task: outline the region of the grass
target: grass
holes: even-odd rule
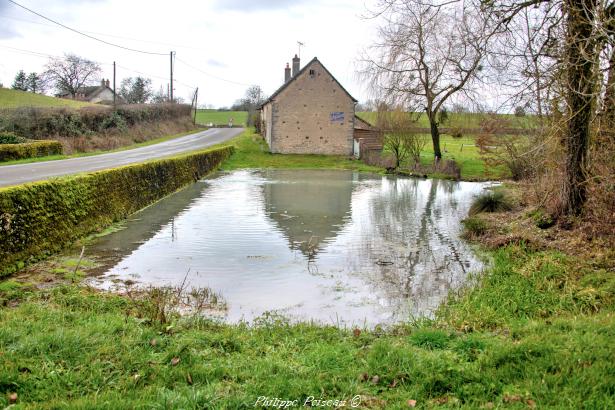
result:
[[[474,199],[469,211],[469,216],[474,216],[482,212],[502,212],[512,210],[512,204],[503,191],[498,190],[496,191],[491,191],[485,192],[478,196]]]
[[[381,172],[382,169],[369,166],[358,160],[350,159],[346,156],[306,155],[293,155],[271,154],[264,140],[252,130],[248,130],[228,142],[220,145],[233,145],[236,149],[234,154],[222,164],[222,169],[227,170],[231,170],[245,168],[283,168],[306,169],[348,169],[367,172]]]
[[[446,128],[476,129],[480,127],[481,120],[485,118],[485,114],[477,113],[449,113],[449,120],[445,123],[440,125],[441,127]],[[499,117],[508,120],[513,128],[529,128],[535,123],[535,117],[529,115],[521,117],[518,117],[512,114],[498,114]],[[376,112],[358,112],[357,115],[366,121],[373,124],[376,122],[377,114]],[[429,123],[426,114],[423,113],[419,115],[416,125],[418,127],[425,128],[429,128]]]
[[[174,317],[164,324],[143,316],[132,300],[70,284],[42,290],[11,281],[0,283],[0,300],[10,307],[0,309],[0,405],[7,406],[10,393],[17,393],[17,404],[42,408],[253,408],[260,396],[304,402],[310,398],[349,401],[358,395],[364,408],[408,409],[408,400],[416,400],[417,407],[506,408],[612,408],[615,404],[615,361],[613,299],[615,280],[605,271],[594,269],[591,264],[551,251],[535,253],[517,245],[495,252],[493,270],[479,280],[478,286],[449,301],[435,321],[410,322],[389,330],[355,331],[308,324],[288,324],[284,320],[265,316],[257,326],[217,324],[203,319]]]
[[[5,108],[34,107],[59,107],[80,108],[82,107],[96,105],[91,103],[53,97],[16,90],[0,88],[0,109]]]
[[[196,120],[198,124],[207,125],[205,124],[212,123],[215,125],[226,125],[229,123],[229,119],[232,118],[234,125],[245,125],[247,121],[247,117],[248,113],[245,111],[219,111],[211,109],[201,109],[197,111]]]
[[[139,143],[137,143],[122,147],[113,150],[101,151],[81,152],[68,155],[55,155],[43,157],[28,158],[26,159],[2,162],[0,163],[0,167],[8,165],[13,165],[40,162],[60,160],[73,158],[93,156],[103,154],[124,151],[156,144],[171,140],[195,133],[200,131],[197,129],[193,130],[157,138]]]

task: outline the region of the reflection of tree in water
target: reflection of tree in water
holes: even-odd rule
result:
[[[291,249],[298,250],[311,261],[315,260],[317,254],[326,244],[329,240],[333,239],[348,221],[353,187],[352,181],[353,175],[352,171],[291,171],[276,170],[264,173],[273,182],[263,185],[263,192],[266,214],[281,230],[288,241]]]
[[[364,227],[370,232],[363,236],[369,240],[365,241],[364,251],[378,267],[378,274],[373,279],[380,283],[389,298],[396,300],[410,300],[413,304],[413,314],[424,313],[436,306],[449,290],[464,279],[471,264],[462,256],[468,254],[468,249],[458,237],[459,216],[456,195],[460,185],[449,181],[396,179],[384,184],[381,193],[371,198],[369,207],[371,222]]]

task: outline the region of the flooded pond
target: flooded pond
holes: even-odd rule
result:
[[[217,173],[133,216],[123,229],[100,239],[86,251],[103,262],[102,274],[93,280],[95,285],[108,288],[129,279],[143,285],[179,285],[185,280],[189,287],[208,287],[220,294],[227,304],[223,319],[229,322],[251,321],[266,312],[278,313],[294,320],[315,321],[328,324],[369,326],[403,321],[413,317],[431,315],[450,290],[462,284],[469,273],[480,271],[483,267],[468,245],[460,239],[461,221],[466,215],[472,200],[487,184],[438,180],[426,180],[366,174],[349,171],[294,170],[242,170],[228,173]]]

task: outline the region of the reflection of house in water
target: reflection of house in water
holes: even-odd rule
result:
[[[272,183],[264,185],[264,197],[266,214],[282,231],[288,240],[292,249],[298,249],[310,259],[323,248],[327,241],[335,237],[350,217],[353,173],[352,171],[285,171],[277,170],[271,175]]]

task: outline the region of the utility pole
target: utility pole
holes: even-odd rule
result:
[[[114,60],[113,65],[113,103],[114,109],[116,106],[116,63]]]
[[[198,86],[195,91],[194,97],[193,100],[195,110],[194,113],[194,117],[193,121],[194,125],[196,125],[196,121],[198,106]]]
[[[170,55],[170,102],[172,103],[174,102],[173,89],[173,59],[175,52],[171,50]]]

